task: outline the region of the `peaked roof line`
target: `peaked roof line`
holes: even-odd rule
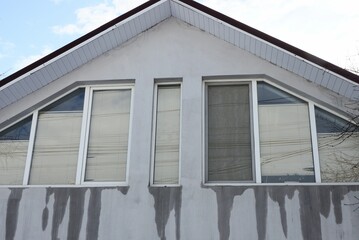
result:
[[[300,49],[247,25],[212,9],[192,0],[177,0],[178,2],[182,2],[194,8],[207,14],[239,29],[274,45],[326,69],[327,69],[352,81],[359,84],[359,76],[338,66],[331,63]],[[1,87],[44,64],[52,59],[57,57],[80,44],[88,40],[106,30],[112,26],[132,16],[162,0],[149,0],[141,5],[104,24],[92,31],[84,35],[51,53],[5,78],[0,81],[0,87]]]
[[[1,87],[23,75],[38,67],[54,58],[59,56],[64,53],[76,46],[88,40],[102,32],[106,30],[112,26],[138,13],[156,3],[162,0],[150,0],[133,9],[106,23],[84,35],[80,37],[60,48],[38,60],[27,66],[17,71],[4,79],[0,80],[0,87]]]

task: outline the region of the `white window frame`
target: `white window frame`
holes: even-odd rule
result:
[[[202,97],[203,107],[203,119],[202,123],[203,127],[202,135],[203,139],[203,148],[202,173],[202,182],[206,185],[212,186],[235,185],[251,185],[257,183],[257,168],[260,168],[260,162],[259,164],[255,161],[258,156],[254,155],[258,152],[259,154],[259,136],[252,134],[258,131],[258,127],[255,126],[258,121],[258,112],[255,112],[254,109],[258,108],[258,103],[252,100],[257,96],[257,92],[256,85],[253,83],[257,80],[251,79],[222,79],[220,80],[203,80],[203,93]],[[230,181],[208,182],[208,166],[207,162],[208,156],[208,94],[208,86],[217,86],[232,85],[247,85],[249,88],[249,99],[250,117],[251,139],[252,170],[252,181],[235,181],[237,182]],[[261,177],[259,174],[259,178]]]
[[[83,124],[86,123],[82,127],[81,140],[84,139],[80,144],[79,157],[78,165],[82,165],[78,169],[76,176],[76,180],[80,180],[76,184],[91,186],[110,186],[114,185],[119,186],[128,186],[130,158],[131,141],[131,137],[133,109],[134,85],[119,85],[117,86],[91,86],[86,88],[88,98],[84,105],[84,119]],[[129,129],[128,144],[127,151],[126,168],[126,172],[125,181],[85,181],[85,177],[87,158],[90,129],[92,103],[94,91],[99,90],[122,90],[131,90],[130,110]]]
[[[261,78],[244,78],[234,79],[218,78],[220,79],[203,80],[202,99],[202,114],[203,118],[202,123],[202,137],[203,141],[202,152],[202,181],[205,186],[245,186],[268,185],[277,185],[281,186],[286,185],[356,185],[359,183],[353,182],[338,182],[322,183],[321,180],[320,165],[318,144],[315,113],[315,107],[320,108],[346,121],[353,123],[351,120],[328,108],[318,104],[313,101],[298,94],[267,79]],[[308,183],[304,182],[265,183],[261,182],[260,144],[259,139],[260,134],[259,129],[258,103],[257,86],[257,82],[264,82],[295,97],[300,99],[307,103],[308,107],[312,152],[315,182]],[[239,181],[237,182],[226,181],[220,182],[209,182],[207,179],[208,168],[207,167],[208,150],[207,141],[207,119],[208,121],[207,113],[208,101],[207,97],[208,93],[208,85],[219,85],[242,84],[248,83],[250,87],[250,106],[251,116],[252,161],[254,181],[250,182]]]
[[[176,187],[181,186],[181,167],[182,137],[182,88],[182,81],[162,81],[154,83],[153,105],[152,118],[151,151],[150,174],[150,186],[155,187]],[[178,183],[174,184],[155,184],[154,181],[155,162],[156,142],[156,136],[157,114],[158,92],[158,86],[179,86],[180,88],[180,113],[179,140],[179,158],[178,169],[179,167],[178,176]]]
[[[130,83],[125,84],[105,85],[82,86],[78,86],[62,94],[48,102],[48,103],[37,108],[33,111],[12,124],[0,129],[2,131],[16,124],[22,120],[32,115],[32,119],[29,140],[27,155],[26,157],[22,185],[1,185],[12,187],[16,186],[37,187],[52,187],[50,186],[61,187],[95,186],[129,186],[128,178],[129,180],[130,159],[131,159],[130,155],[132,130],[134,93],[134,84]],[[39,111],[45,107],[53,103],[80,88],[84,88],[85,90],[84,101],[80,139],[76,172],[75,184],[39,184],[33,185],[29,184],[34,147],[35,140],[38,121]],[[120,89],[126,89],[131,90],[130,110],[129,129],[128,143],[126,165],[126,181],[104,182],[100,181],[88,182],[84,181],[86,162],[87,148],[89,132],[89,126],[90,120],[92,95],[94,90],[117,90]]]

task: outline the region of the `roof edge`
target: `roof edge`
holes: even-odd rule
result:
[[[10,75],[0,80],[0,87],[1,87],[11,82],[25,74],[44,64],[52,59],[57,57],[78,45],[88,40],[97,35],[116,24],[132,16],[162,0],[150,0],[129,11],[110,21],[106,23],[86,34],[78,38],[62,47],[32,63]]]
[[[300,49],[278,39],[245,24],[212,9],[192,0],[176,0],[194,8],[218,19],[261,39],[281,48],[293,54],[311,62],[343,77],[359,85],[359,76],[349,71]],[[57,57],[80,44],[88,40],[104,31],[114,25],[136,14],[162,0],[150,0],[137,7],[104,24],[88,33],[80,37],[31,64],[0,80],[0,87],[1,87],[11,82],[29,72],[44,64],[52,59]]]
[[[176,0],[182,2],[190,6],[216,18],[231,25],[244,31],[268,42],[283,49],[324,68],[329,70],[344,77],[353,82],[359,84],[359,75],[357,75],[336,65],[329,62],[291,45],[267,34],[225,15],[217,11],[212,9],[192,0]]]

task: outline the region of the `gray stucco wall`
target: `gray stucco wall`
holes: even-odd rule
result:
[[[276,240],[283,239],[358,239],[359,210],[354,211],[358,205],[359,186],[302,186],[206,187],[198,185],[190,189],[185,186],[179,187],[147,187],[139,189],[130,187],[106,188],[101,187],[81,188],[20,188],[0,189],[0,234],[2,239],[272,239]]]
[[[129,185],[125,187],[70,187],[66,188],[36,187],[0,187],[0,238],[9,239],[187,239],[348,239],[359,240],[359,210],[354,212],[359,196],[358,186],[243,186],[211,187],[203,185],[203,76],[242,76],[264,74],[277,83],[282,85],[329,107],[343,110],[347,100],[284,70],[186,24],[175,19],[171,18],[133,39],[124,45],[109,52],[36,92],[0,111],[0,123],[5,123],[20,112],[29,111],[40,102],[79,81],[90,83],[94,81],[119,81],[132,79],[134,83],[134,92],[128,180]],[[151,143],[154,78],[182,78],[181,159],[181,187],[149,187],[151,152]]]

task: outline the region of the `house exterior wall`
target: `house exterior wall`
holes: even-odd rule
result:
[[[0,187],[0,232],[3,238],[10,239],[161,239],[344,239],[358,239],[359,211],[354,211],[359,190],[357,185],[296,185],[208,186],[203,184],[203,78],[254,78],[267,76],[267,79],[329,108],[344,112],[348,100],[330,92],[276,66],[173,18],[172,17],[120,47],[116,48],[34,93],[0,111],[0,122],[4,124],[12,120],[20,112],[28,112],[45,99],[61,93],[61,89],[71,88],[77,82],[89,84],[103,81],[116,83],[134,81],[134,93],[129,165],[128,186],[123,187],[111,186],[30,187]],[[180,187],[149,187],[151,154],[152,124],[154,86],[155,79],[172,79],[182,79],[181,155]]]

